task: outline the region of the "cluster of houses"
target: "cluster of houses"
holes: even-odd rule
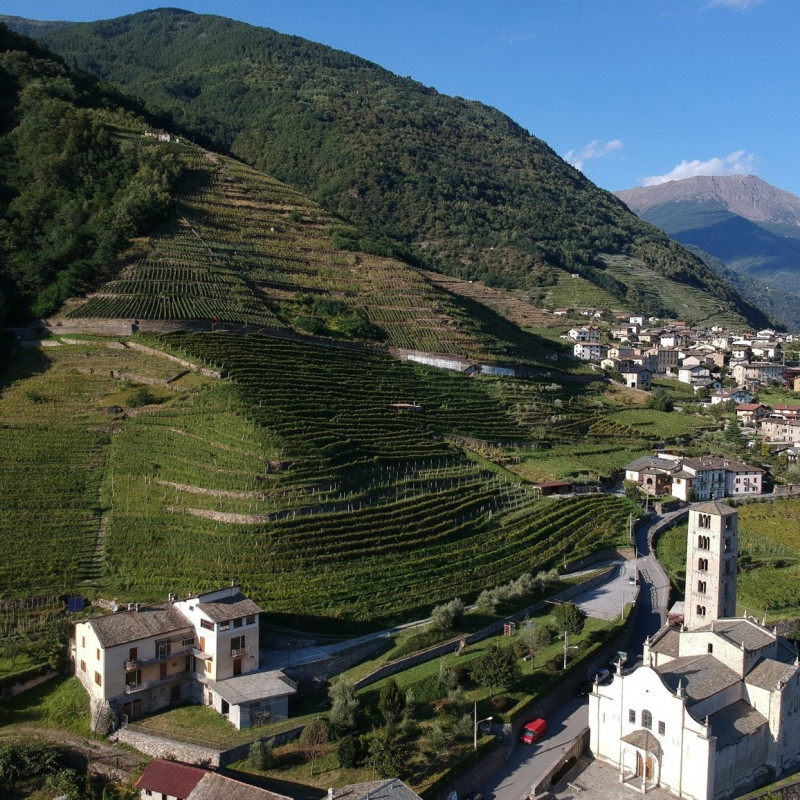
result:
[[[800,406],[796,405],[778,404],[771,406],[757,402],[744,402],[736,406],[736,418],[742,425],[750,427],[765,442],[769,443],[773,452],[785,452],[790,461],[797,461],[797,448],[800,444]]]
[[[647,456],[639,458],[625,466],[625,480],[633,482],[645,493],[654,497],[671,496],[684,501],[706,501],[729,497],[759,495],[762,491],[764,470],[733,460],[709,455],[693,458],[673,455],[668,453],[659,453],[655,456]]]
[[[724,366],[738,385],[752,392],[764,384],[789,382],[800,389],[800,370],[787,368],[784,363],[783,346],[795,338],[790,335],[780,335],[770,329],[739,335],[721,326],[708,328],[692,327],[676,320],[657,327],[647,327],[656,321],[639,315],[624,315],[609,331],[592,323],[572,328],[561,337],[573,343],[573,356],[580,360],[598,362],[603,369],[619,373],[628,387],[648,390],[653,377],[657,375],[677,380],[690,385],[696,390],[719,391],[722,387],[721,370]]]

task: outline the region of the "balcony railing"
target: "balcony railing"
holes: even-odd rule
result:
[[[157,650],[155,656],[150,658],[144,659],[140,658],[132,660],[125,660],[125,669],[130,670],[148,666],[156,663],[194,653],[197,648],[193,645],[180,645],[182,646],[169,648],[169,651],[162,649]]]
[[[131,670],[139,668],[143,662],[138,659],[131,660],[125,660],[125,670]]]
[[[245,646],[237,649],[233,648],[231,650],[231,658],[237,658],[249,654],[249,646]]]
[[[194,677],[193,673],[181,672],[161,678],[147,681],[143,681],[137,684],[126,684],[125,689],[125,694],[130,694],[142,691],[162,685],[172,683]]]

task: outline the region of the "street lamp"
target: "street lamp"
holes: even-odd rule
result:
[[[479,723],[486,721],[490,722],[493,718],[493,716],[488,717],[480,720],[477,719],[477,701],[475,701],[474,708],[474,748],[477,752],[477,737],[478,727]]]

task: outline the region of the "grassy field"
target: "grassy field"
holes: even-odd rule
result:
[[[740,539],[737,609],[740,613],[745,610],[761,619],[765,614],[768,622],[797,618],[800,614],[800,508],[798,499],[745,504],[738,507]],[[658,541],[657,554],[674,584],[682,588],[685,572],[687,525],[670,528]]]

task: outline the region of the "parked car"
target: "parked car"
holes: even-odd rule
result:
[[[603,668],[598,670],[596,675],[596,679],[599,684],[605,684],[610,683],[613,678],[612,673],[607,668]]]
[[[593,686],[593,681],[588,680],[581,683],[575,690],[574,694],[578,697],[585,697],[592,692]]]
[[[521,741],[525,744],[532,745],[539,741],[545,735],[547,728],[546,721],[540,718],[536,718],[525,725],[520,736]]]

